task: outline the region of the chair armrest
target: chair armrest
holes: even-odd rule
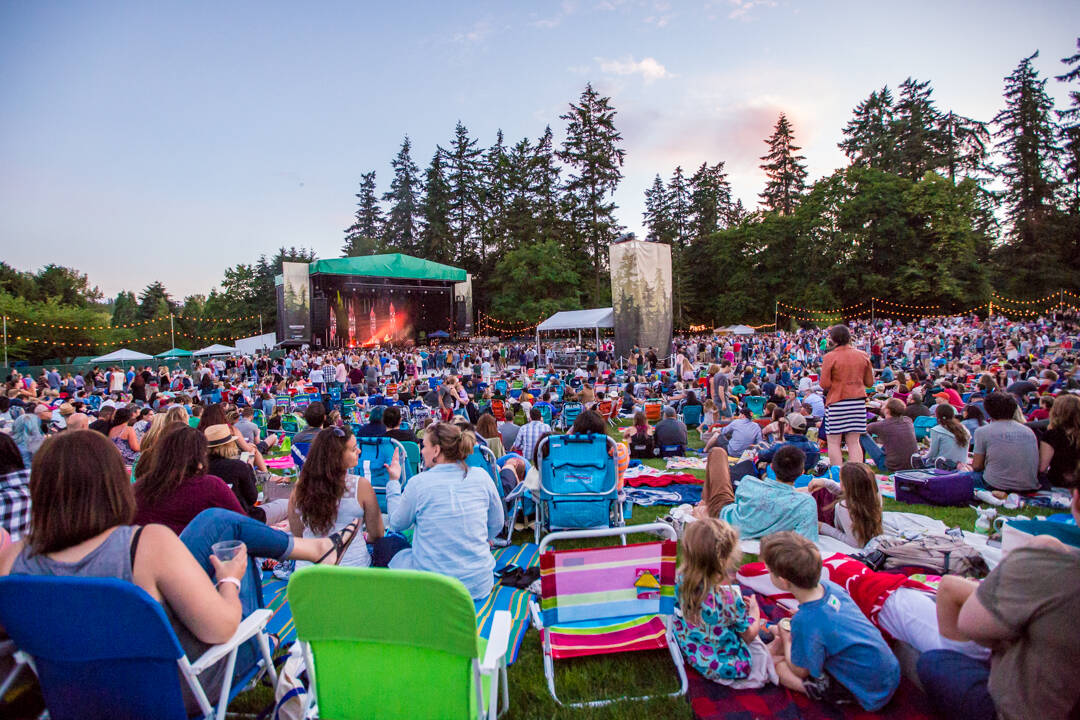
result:
[[[509,493],[504,497],[505,501],[510,502],[516,500],[525,494],[529,492],[528,489],[523,482],[519,482],[517,486]]]
[[[480,667],[481,673],[490,673],[497,668],[507,652],[512,620],[511,615],[508,611],[498,611],[494,614],[485,654]]]
[[[208,650],[192,664],[192,669],[196,675],[212,666],[225,657],[235,648],[252,637],[257,633],[264,629],[272,615],[271,611],[267,609],[260,609],[253,612],[241,622],[233,636],[226,642],[213,646]]]

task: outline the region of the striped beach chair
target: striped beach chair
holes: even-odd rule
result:
[[[541,592],[539,603],[534,599],[530,603],[530,615],[541,636],[545,678],[552,697],[562,706],[555,689],[554,661],[558,659],[644,650],[668,650],[676,669],[680,684],[679,689],[667,695],[674,697],[686,694],[687,682],[683,659],[671,628],[674,600],[677,544],[675,530],[664,522],[637,526],[551,533],[540,542]],[[659,541],[610,547],[558,550],[548,547],[555,541],[625,535],[633,532],[656,533],[667,539]],[[647,700],[658,695],[626,696],[564,704],[575,707],[596,707],[623,700]]]

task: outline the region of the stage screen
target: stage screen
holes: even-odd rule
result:
[[[671,266],[670,246],[662,243],[635,241],[628,241],[610,245],[610,268],[616,340],[616,352],[619,357],[627,357],[635,346],[644,350],[653,346],[661,357],[669,354],[672,335]]]
[[[327,339],[330,346],[370,346],[378,344],[399,344],[418,341],[420,331],[429,334],[438,330],[449,332],[451,295],[449,289],[387,289],[343,288],[326,292],[328,302]]]
[[[308,263],[282,262],[283,290],[278,310],[283,318],[281,324],[283,329],[282,340],[306,342],[311,341],[310,314],[310,301],[311,297],[309,280]]]

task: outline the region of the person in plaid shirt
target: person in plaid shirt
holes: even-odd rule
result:
[[[532,461],[536,445],[544,435],[552,432],[552,428],[543,421],[539,408],[534,407],[529,410],[530,422],[520,428],[511,451],[518,452],[524,457]]]
[[[25,467],[21,452],[12,438],[6,434],[0,434],[0,526],[10,533],[12,541],[18,541],[26,534],[30,523],[30,500],[29,481],[30,469]]]

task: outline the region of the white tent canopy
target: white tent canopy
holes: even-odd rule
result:
[[[599,336],[600,328],[614,328],[614,316],[612,308],[596,308],[583,310],[558,312],[538,325],[536,329],[536,338],[537,354],[540,354],[540,333],[544,331],[571,330],[578,329],[579,345],[581,341],[581,329],[591,329],[595,331],[597,346],[599,346]]]
[[[612,308],[596,308],[576,311],[565,311],[559,312],[538,325],[537,331],[548,331],[574,329],[614,328],[614,317]]]
[[[741,325],[732,325],[720,329],[720,332],[724,333],[728,333],[736,335],[753,335],[756,331],[752,328],[748,326],[739,324]]]
[[[235,343],[237,351],[245,355],[253,355],[256,351],[270,348],[271,350],[276,342],[276,333],[267,333],[260,335],[237,339]]]
[[[193,354],[198,357],[217,355],[227,355],[234,354],[238,352],[236,348],[219,344],[215,344],[196,351]]]
[[[124,348],[122,348],[108,354],[93,358],[90,362],[126,362],[140,360],[152,360],[153,356]]]

